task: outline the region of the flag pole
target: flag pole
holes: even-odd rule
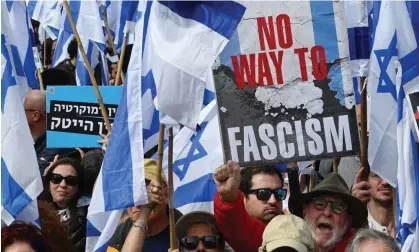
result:
[[[370,172],[370,168],[368,164],[368,149],[367,144],[368,140],[367,131],[367,104],[366,77],[362,77],[360,78],[361,88],[361,117],[360,121],[361,125],[361,131],[360,135],[361,139],[361,167],[363,167],[364,168],[362,176],[363,179],[367,181],[369,173]]]
[[[47,56],[46,50],[47,48],[46,44],[47,38],[47,33],[45,29],[44,34],[44,38],[43,53],[43,60],[44,68],[46,68]]]
[[[170,247],[172,250],[176,249],[175,223],[174,199],[173,173],[173,127],[172,127],[170,128],[169,129],[169,134],[168,155],[168,185],[169,207],[169,216],[170,236]]]
[[[289,202],[290,210],[292,210],[292,214],[293,214],[301,218],[303,218],[303,213],[301,201],[301,193],[298,172],[298,168],[295,164],[291,164],[287,165],[287,171],[289,183],[289,189],[290,193]]]
[[[94,88],[95,94],[98,101],[103,118],[108,132],[111,132],[111,126],[107,112],[103,102],[103,99],[100,93],[93,71],[89,62],[82,44],[73,18],[67,0],[64,0],[63,2],[70,22],[74,35],[78,44],[79,49],[82,56],[90,77],[90,79]]]
[[[164,124],[160,124],[159,132],[158,151],[158,158],[157,175],[156,179],[159,184],[163,183],[162,182],[162,166],[163,162],[164,144],[164,136],[165,126]]]
[[[334,158],[336,159],[333,159],[333,172],[336,173],[338,172],[339,159],[338,158]]]
[[[310,193],[313,189],[314,185],[314,174],[316,165],[316,161],[313,161],[312,164],[312,171],[310,175],[309,188],[308,192],[309,191]]]
[[[112,49],[113,54],[116,55],[117,55],[117,52],[116,47],[114,43],[114,38],[111,32],[111,31],[107,17],[107,14],[103,5],[101,5],[100,10],[101,8],[101,13],[104,20],[104,22],[108,36],[108,42],[110,45]],[[124,81],[124,75],[121,75],[121,79],[123,83]]]
[[[42,76],[40,69],[37,69],[37,74],[40,86],[41,91],[42,90],[46,90],[45,89],[43,81]]]
[[[123,82],[122,75],[123,77],[122,67],[125,55],[127,40],[127,34],[128,33],[124,34],[123,42],[121,51],[120,58],[118,64],[117,72],[115,81],[115,85],[120,85],[119,80],[120,82],[120,78]]]

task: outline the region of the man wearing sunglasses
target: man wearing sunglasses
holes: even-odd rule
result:
[[[175,228],[179,250],[182,252],[188,251],[211,252],[223,252],[225,247],[225,243],[224,238],[217,226],[215,219],[213,215],[207,212],[199,211],[195,211],[187,214],[180,218],[177,222]]]
[[[214,173],[214,180],[217,186],[217,192],[214,198],[214,212],[216,221],[226,240],[231,247],[236,251],[244,252],[249,251],[257,251],[262,242],[262,234],[267,223],[276,216],[282,213],[282,201],[287,197],[287,191],[283,187],[283,179],[279,169],[272,166],[256,167],[252,167],[244,168],[241,173],[239,165],[232,161],[228,161],[228,163],[216,169]]]
[[[333,173],[329,175],[310,192],[301,195],[301,199],[303,204],[303,211],[304,219],[309,226],[316,243],[316,251],[321,252],[344,251],[349,242],[355,233],[353,229],[361,228],[366,223],[368,214],[366,207],[359,199],[351,195],[344,179],[338,173]]]

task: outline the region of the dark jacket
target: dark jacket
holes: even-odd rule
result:
[[[54,158],[57,154],[61,156],[76,151],[75,149],[67,148],[56,148],[52,149],[50,148],[46,148],[47,141],[46,137],[46,133],[44,133],[37,139],[36,140],[34,146],[36,151],[39,168],[41,172],[42,176],[44,174],[44,170],[47,168],[54,159]]]
[[[84,252],[86,244],[86,233],[87,217],[88,205],[83,207],[70,207],[70,219],[67,221],[61,221],[66,227],[69,233],[71,241],[74,247],[74,251],[79,252]]]

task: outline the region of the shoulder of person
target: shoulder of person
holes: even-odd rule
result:
[[[117,251],[121,250],[127,236],[132,226],[132,222],[130,218],[129,218],[122,223],[118,225],[110,241],[109,246]]]

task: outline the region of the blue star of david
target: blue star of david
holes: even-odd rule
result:
[[[387,72],[387,69],[390,63],[393,56],[397,56],[397,38],[396,33],[395,33],[387,49],[374,50],[380,69],[380,73],[377,90],[377,93],[390,93],[393,97],[397,101],[396,87],[394,83],[392,81]]]
[[[207,153],[205,149],[199,141],[208,123],[209,122],[205,122],[200,125],[201,129],[194,135],[189,139],[191,140],[192,144],[186,157],[185,158],[176,160],[173,164],[173,170],[175,174],[179,177],[180,181],[182,181],[187,173],[191,163],[207,155]],[[181,166],[183,166],[183,169],[180,169]],[[199,152],[195,154],[195,151]]]
[[[6,62],[1,81],[1,111],[4,112],[4,105],[8,88],[17,84],[15,78],[13,74],[13,67],[11,63],[11,59],[7,47],[6,43],[6,38],[4,34],[2,34],[1,37],[1,53],[4,58],[3,60]]]
[[[151,92],[152,97],[153,101],[156,98],[157,94],[156,87],[153,76],[152,71],[149,71],[146,76],[141,77],[142,79],[142,97],[149,89]],[[159,132],[159,111],[154,108],[151,126],[150,129],[143,129],[143,140],[144,142],[149,138]]]

